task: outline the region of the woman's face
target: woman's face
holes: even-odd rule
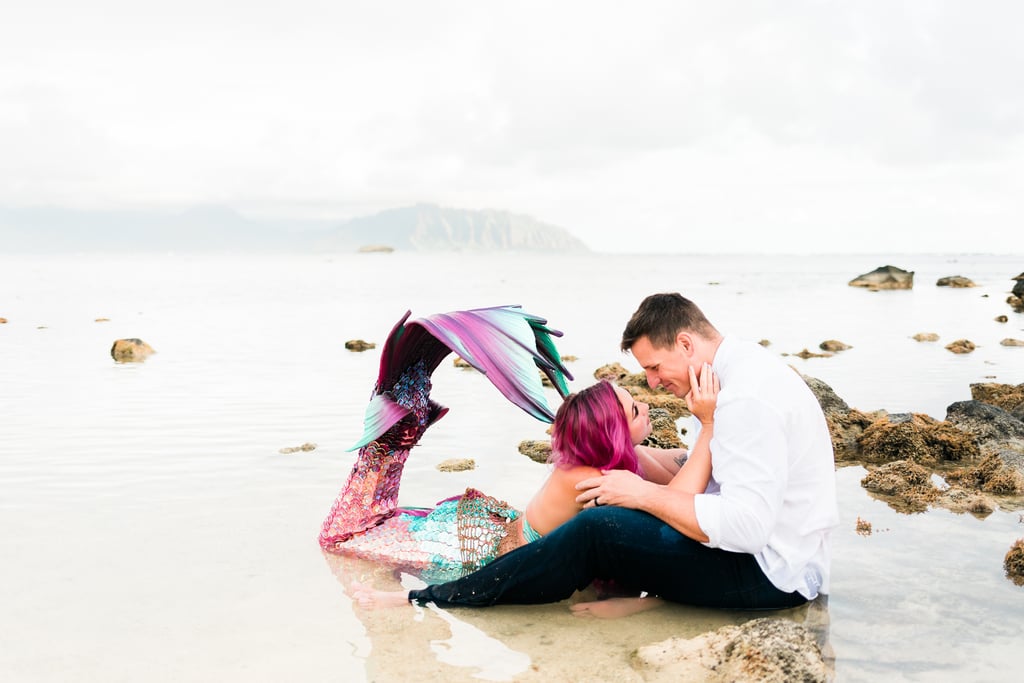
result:
[[[615,386],[615,390],[623,409],[629,427],[632,443],[636,445],[643,441],[651,432],[651,425],[649,417],[649,404],[635,400],[625,389]]]

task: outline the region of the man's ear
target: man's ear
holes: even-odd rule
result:
[[[693,340],[690,334],[684,331],[682,331],[676,334],[676,348],[688,356],[693,354],[694,348]]]

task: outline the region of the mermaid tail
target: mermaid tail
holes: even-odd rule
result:
[[[569,393],[565,378],[573,379],[562,363],[552,338],[562,333],[547,328],[545,319],[519,311],[519,306],[502,306],[433,315],[407,323],[410,311],[394,326],[383,347],[378,378],[364,417],[364,434],[351,450],[360,449],[355,464],[322,527],[318,542],[326,551],[345,552],[344,544],[355,536],[364,533],[396,515],[401,475],[410,450],[422,437],[427,428],[447,413],[446,409],[430,399],[431,375],[443,358],[453,351],[486,376],[506,398],[537,419],[551,423],[555,417],[546,400],[537,368],[546,374],[563,398]]]

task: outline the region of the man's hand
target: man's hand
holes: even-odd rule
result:
[[[597,477],[588,478],[577,483],[575,489],[582,491],[576,498],[576,502],[586,507],[592,507],[606,505],[613,505],[633,509],[640,509],[640,501],[652,488],[659,488],[656,484],[646,481],[637,475],[625,470],[610,470]]]

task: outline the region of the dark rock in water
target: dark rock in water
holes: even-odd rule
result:
[[[1016,281],[1014,286],[1012,290],[1012,294],[1017,297],[1024,297],[1024,272],[1012,279]]]
[[[887,265],[877,268],[871,272],[859,276],[848,282],[849,286],[863,287],[874,290],[912,289],[914,272],[905,270],[891,265]]]
[[[966,277],[958,275],[956,276],[950,276],[939,278],[936,283],[936,285],[941,287],[964,288],[969,288],[977,286],[973,281]]]
[[[814,394],[826,415],[840,411],[849,411],[850,407],[843,399],[838,396],[831,386],[819,379],[808,375],[801,374],[802,378]]]
[[[946,420],[953,424],[958,428],[971,434],[979,443],[1010,438],[1024,439],[1024,423],[1003,409],[977,400],[955,402],[947,407],[947,413]]]
[[[110,352],[112,357],[115,361],[124,363],[129,362],[142,362],[150,355],[156,352],[150,345],[138,338],[128,338],[126,339],[118,339],[113,344]]]
[[[360,339],[345,341],[344,347],[349,350],[357,352],[362,352],[366,350],[374,349],[377,345],[375,343],[371,343]]]

